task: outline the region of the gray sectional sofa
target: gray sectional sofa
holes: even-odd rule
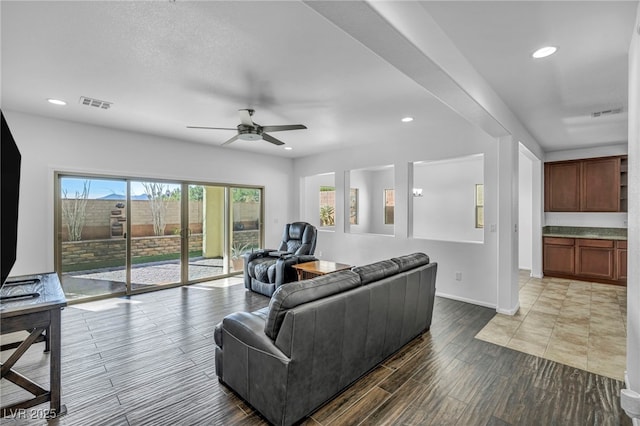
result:
[[[255,312],[237,312],[225,317],[215,330],[215,366],[219,380],[231,388],[273,424],[290,425],[305,417],[417,336],[430,328],[434,301],[437,263],[430,263],[428,256],[421,252],[327,275],[309,280],[281,285],[272,296],[268,307]]]

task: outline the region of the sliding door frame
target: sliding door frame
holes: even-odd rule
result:
[[[258,189],[260,193],[259,245],[264,248],[265,186],[226,183],[184,179],[173,179],[133,176],[120,176],[72,171],[55,170],[54,175],[54,264],[55,270],[62,280],[62,212],[61,179],[67,177],[71,178],[104,179],[120,180],[126,183],[125,207],[126,213],[126,260],[125,264],[126,276],[126,290],[122,292],[116,292],[72,300],[68,300],[70,304],[130,295],[200,283],[217,279],[222,279],[240,275],[242,271],[229,272],[229,261],[231,253],[231,235],[233,231],[230,227],[231,189],[235,188]],[[132,247],[131,228],[132,224],[131,207],[131,181],[151,181],[155,182],[179,184],[181,189],[180,220],[180,245],[181,249],[180,260],[180,282],[163,285],[156,288],[144,288],[135,290],[131,288]],[[189,227],[190,222],[189,213],[189,185],[224,187],[224,229],[223,270],[222,274],[207,278],[189,280],[189,238],[191,231]]]

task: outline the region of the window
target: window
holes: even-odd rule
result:
[[[319,204],[320,208],[319,215],[320,213],[320,227],[331,227],[335,226],[335,187],[331,186],[320,186],[320,200]]]
[[[350,194],[349,205],[350,211],[349,220],[351,225],[358,225],[358,192],[359,192],[357,188],[350,188]]]
[[[394,217],[395,197],[393,189],[384,189],[384,225],[394,225]]]
[[[475,189],[475,209],[476,219],[475,228],[484,228],[484,184],[476,184]]]

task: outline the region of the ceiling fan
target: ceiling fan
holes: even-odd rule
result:
[[[307,129],[307,127],[301,124],[287,125],[272,125],[262,126],[253,122],[251,118],[255,111],[252,109],[239,109],[240,123],[236,128],[207,127],[199,126],[187,126],[187,128],[225,130],[237,130],[238,134],[225,142],[221,146],[229,144],[239,139],[252,141],[262,139],[276,145],[283,145],[283,142],[264,132],[270,132],[290,130]]]

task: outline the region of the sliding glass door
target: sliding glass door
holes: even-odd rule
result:
[[[188,233],[189,257],[188,262],[188,281],[197,281],[222,275],[228,272],[224,269],[225,249],[225,222],[227,189],[222,186],[196,185],[188,185],[189,194],[188,211],[189,220]]]
[[[125,180],[64,176],[57,180],[58,221],[57,246],[58,269],[66,296],[70,300],[82,298],[119,294],[126,291],[127,273],[127,257],[126,240],[127,218],[126,198],[127,184]]]
[[[132,291],[159,286],[181,283],[182,224],[181,215],[181,183],[150,181],[130,181],[130,188],[130,236],[131,270],[130,279]]]
[[[231,255],[229,261],[229,269],[233,272],[243,271],[243,254],[251,251],[260,247],[262,231],[262,190],[258,188],[235,187],[230,189],[231,194],[230,199],[231,206],[230,210],[231,248]]]
[[[202,281],[243,272],[242,254],[262,246],[263,189],[259,188],[181,182],[67,175],[58,173],[56,181],[56,269],[60,274],[64,290],[70,300],[127,294]]]

